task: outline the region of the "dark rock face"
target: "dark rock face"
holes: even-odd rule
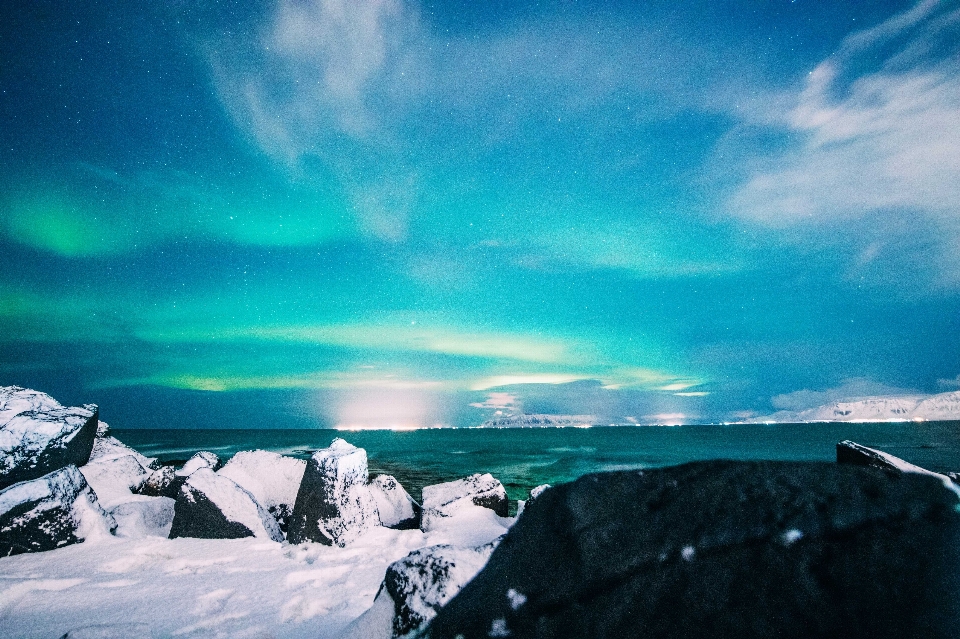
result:
[[[338,438],[333,441],[330,447],[315,452],[308,462],[300,484],[288,530],[288,540],[293,544],[311,541],[343,547],[371,528],[381,525],[376,503],[368,485],[368,468],[366,452]]]
[[[249,537],[263,537],[282,542],[283,536],[272,516],[258,504],[253,496],[228,478],[218,476],[207,467],[193,473],[182,486],[175,503],[173,523],[169,534],[169,538],[186,537],[213,539],[227,539]]]
[[[650,471],[594,474],[550,489],[531,502],[477,577],[440,611],[424,635],[436,639],[500,636],[550,638],[709,637],[768,638],[848,637],[852,638],[957,637],[960,621],[960,519],[956,496],[935,478],[912,473],[895,475],[871,468],[822,463],[714,461]]]
[[[96,496],[89,487],[84,477],[75,466],[70,465],[37,479],[19,483],[0,491],[0,556],[51,550],[82,541],[87,536],[98,533],[111,534],[116,528],[116,524],[99,506]]]
[[[48,395],[19,387],[0,387],[0,489],[19,482],[35,479],[68,465],[83,466],[89,459],[98,427],[98,410],[96,405],[91,404],[80,407],[63,407]]]
[[[153,471],[146,479],[137,492],[148,496],[176,498],[186,478],[176,476],[175,469],[169,466],[163,466]]]
[[[480,571],[501,539],[476,548],[460,548],[448,545],[439,545],[416,550],[390,565],[386,572],[383,586],[394,603],[393,637],[400,637],[418,628],[436,615],[437,610],[458,593],[461,588]]]

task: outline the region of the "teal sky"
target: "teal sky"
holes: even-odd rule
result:
[[[500,412],[590,415],[598,422],[714,422],[765,414],[812,396],[955,390],[960,380],[960,3],[952,2],[585,2],[293,0],[213,3],[182,1],[146,7],[120,3],[15,2],[3,9],[0,43],[0,383],[37,387],[67,402],[96,401],[115,426],[415,426],[476,424]]]

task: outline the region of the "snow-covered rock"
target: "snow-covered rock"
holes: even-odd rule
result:
[[[492,474],[475,474],[462,479],[424,487],[423,492],[423,509],[421,530],[430,531],[436,525],[437,520],[451,516],[462,508],[477,506],[491,509],[503,518],[508,515],[508,504],[506,491],[501,483],[491,475]]]
[[[177,477],[175,469],[169,466],[163,466],[151,472],[138,491],[141,495],[160,497],[167,497],[175,499],[186,477]]]
[[[769,416],[754,418],[749,421],[757,423],[850,422],[879,422],[960,420],[960,390],[932,395],[877,396],[847,399],[800,411],[781,411]]]
[[[242,488],[229,478],[218,475],[209,468],[200,468],[191,474],[181,488],[176,500],[172,526],[169,534],[170,538],[185,537],[216,539],[230,539],[254,536],[282,542],[283,535],[273,517],[260,505],[252,494]]]
[[[276,520],[281,529],[286,532],[306,465],[305,461],[262,450],[240,452],[230,459],[224,467],[218,471],[219,475],[227,477],[252,494],[261,505],[266,508]]]
[[[419,529],[420,523],[421,508],[394,477],[389,475],[378,475],[370,481],[370,488],[378,509],[381,525],[397,529]]]
[[[133,455],[125,455],[119,457],[101,458],[91,462],[80,468],[88,483],[95,492],[101,505],[108,510],[117,504],[130,499],[142,486],[149,474]]]
[[[904,473],[914,473],[932,476],[938,479],[950,490],[960,496],[960,488],[956,484],[952,477],[917,466],[890,454],[874,449],[863,446],[849,440],[843,440],[836,445],[837,463],[874,467],[897,474]]]
[[[543,484],[531,489],[528,500],[518,500],[517,517],[521,515],[528,503],[534,500],[546,490],[552,486],[549,484]]]
[[[106,436],[98,436],[94,442],[89,459],[89,463],[96,461],[111,459],[127,456],[131,456],[142,466],[145,471],[151,471],[160,467],[159,461],[155,458],[150,458],[143,455],[131,447],[123,443],[114,437],[108,435]]]
[[[393,637],[401,637],[420,627],[435,616],[438,610],[483,568],[500,539],[475,548],[464,548],[447,545],[438,545],[416,550],[400,560],[390,565],[386,572],[383,588],[394,604]]]
[[[136,496],[130,500],[114,506],[109,512],[117,524],[115,535],[119,537],[137,538],[148,537],[168,537],[171,530],[175,509],[175,500],[167,497],[158,497]]]
[[[177,477],[188,477],[198,470],[204,468],[208,468],[213,471],[218,470],[222,465],[221,461],[217,455],[208,451],[201,451],[196,453],[184,464],[182,468],[176,471]]]
[[[368,465],[365,451],[337,437],[328,448],[316,451],[309,460],[300,485],[288,533],[288,539],[293,543],[313,541],[328,545],[335,544],[342,547],[372,528],[381,524],[376,502],[368,485]]]
[[[0,555],[7,556],[14,554],[51,550],[90,538],[110,535],[117,527],[111,516],[106,514],[98,503],[97,498],[76,466],[69,465],[39,478],[18,483],[0,491]]]
[[[19,482],[37,478],[68,465],[82,466],[88,461],[97,431],[98,411],[96,405],[90,404],[79,407],[64,407],[51,397],[43,393],[15,386],[0,387],[0,489]]]

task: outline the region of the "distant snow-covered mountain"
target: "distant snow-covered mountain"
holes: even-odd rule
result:
[[[483,422],[480,427],[491,428],[541,427],[555,427],[588,426],[596,423],[596,417],[591,415],[559,415],[537,414],[522,414],[500,417]]]
[[[960,390],[932,395],[879,396],[850,399],[831,402],[818,407],[797,411],[780,411],[768,416],[754,418],[748,421],[756,423],[845,422],[918,421],[960,420]]]

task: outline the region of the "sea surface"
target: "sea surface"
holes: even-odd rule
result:
[[[511,500],[526,499],[531,488],[541,484],[559,484],[596,471],[652,468],[710,459],[761,460],[806,460],[835,461],[835,443],[845,439],[885,451],[933,471],[960,471],[960,422],[924,422],[920,423],[848,423],[779,425],[722,425],[663,427],[640,426],[579,428],[429,429],[412,431],[260,430],[184,430],[112,429],[112,435],[143,453],[167,463],[181,463],[199,450],[210,450],[225,461],[242,450],[262,449],[307,459],[314,450],[328,446],[337,436],[367,450],[371,474],[386,473],[395,476],[417,500],[423,486],[489,471],[503,483]]]

